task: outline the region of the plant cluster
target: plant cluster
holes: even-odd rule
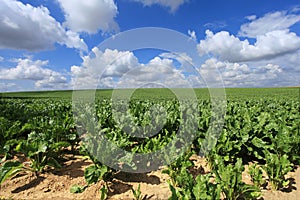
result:
[[[71,101],[56,99],[0,99],[0,184],[11,177],[21,172],[31,172],[38,176],[45,171],[53,168],[59,170],[64,164],[66,154],[75,153],[86,156],[93,161],[92,165],[86,168],[84,175],[87,184],[85,186],[73,185],[70,190],[74,193],[83,192],[88,186],[101,180],[109,182],[117,171],[103,164],[98,160],[107,160],[122,165],[122,159],[131,160],[128,156],[118,153],[114,147],[104,143],[96,143],[104,138],[117,147],[133,153],[147,153],[162,150],[182,132],[192,132],[193,145],[182,154],[163,171],[171,177],[169,184],[172,195],[169,199],[218,199],[222,197],[228,199],[255,199],[261,195],[260,189],[269,185],[274,191],[287,187],[290,183],[286,176],[294,167],[300,164],[300,152],[299,103],[293,100],[269,99],[270,98],[258,99],[254,98],[249,100],[228,100],[224,124],[219,123],[219,116],[211,111],[211,102],[207,100],[187,101],[183,103],[172,99],[159,100],[139,99],[131,99],[128,109],[122,100],[114,102],[108,99],[97,101],[94,107],[81,103],[78,108],[78,113],[73,113]],[[207,145],[211,145],[211,150],[204,155],[210,166],[210,172],[193,177],[189,170],[194,166],[193,162],[189,160],[190,156],[204,149]],[[245,184],[242,180],[242,172],[244,172],[244,164],[255,163],[249,166],[249,172],[253,185]],[[105,183],[100,191],[101,199],[107,199],[109,192],[109,186]],[[131,190],[136,199],[143,199],[140,188]],[[186,138],[178,137],[174,148],[182,146],[186,142]],[[221,135],[210,135],[211,130],[221,126]],[[25,157],[28,162],[24,163],[14,159],[16,155]],[[138,163],[133,163],[132,166],[122,166],[139,169]],[[209,144],[206,139],[215,137],[216,141]],[[164,160],[170,159],[166,153]]]

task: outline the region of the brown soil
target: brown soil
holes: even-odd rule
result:
[[[91,164],[91,162],[82,158],[84,157],[76,156],[74,158],[66,162],[62,169],[41,174],[38,178],[32,174],[25,173],[16,176],[11,179],[4,182],[0,187],[0,199],[54,199],[58,200],[79,199],[100,199],[100,188],[105,184],[101,181],[88,187],[83,193],[73,194],[70,191],[70,187],[75,184],[81,185],[85,185],[85,181],[83,175],[85,168]],[[171,194],[166,180],[169,179],[168,175],[160,173],[163,170],[159,170],[150,173],[136,174],[118,173],[112,181],[108,183],[109,191],[109,199],[117,200],[122,199],[134,199],[131,188],[136,189],[140,183],[140,189],[145,198],[143,199],[157,199],[161,200],[168,199]],[[268,187],[263,192],[263,199],[268,200],[282,199],[291,200],[299,199],[300,195],[300,169],[299,167],[294,171],[287,175],[293,183],[286,189],[282,191],[271,191]],[[197,156],[192,156],[191,159],[195,162],[195,167],[190,171],[194,175],[206,173],[209,171],[208,166],[204,159],[202,159]],[[245,172],[243,175],[243,180],[247,183],[251,183],[249,175]]]

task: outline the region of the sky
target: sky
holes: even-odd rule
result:
[[[300,86],[300,4],[298,0],[243,0],[129,0],[0,0],[0,92],[47,90],[64,90],[88,88],[92,86],[97,88],[138,87],[211,87],[213,81],[226,87],[267,87]],[[163,28],[170,36],[158,38],[154,43],[167,46],[167,42],[175,44],[182,44],[172,36],[172,32],[180,34],[187,38],[186,42],[194,44],[193,52],[182,47],[175,52],[170,51],[166,48],[158,49],[153,48],[129,49],[130,45],[135,44],[136,40],[146,37],[138,31],[133,31],[136,35],[129,40],[123,39],[122,44],[129,48],[100,48],[103,43],[132,30],[144,29],[148,27]],[[147,37],[152,38],[152,32],[147,29]],[[194,69],[188,70],[188,65]]]

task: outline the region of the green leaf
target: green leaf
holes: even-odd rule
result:
[[[137,189],[136,190],[132,188],[131,189],[132,192],[135,199],[138,200],[142,200],[142,197],[140,189],[140,184],[139,184]]]
[[[86,186],[83,186],[75,184],[76,185],[71,186],[70,191],[72,193],[82,193],[86,188]]]
[[[285,187],[289,185],[290,181],[288,180],[284,181],[283,181],[282,185],[284,186],[282,187]]]
[[[263,148],[267,145],[266,144],[262,139],[255,137],[252,139],[252,144],[257,147],[259,148]]]
[[[97,182],[103,178],[107,178],[109,177],[105,177],[108,173],[108,167],[104,165],[103,166],[95,165],[97,164],[93,165],[92,165],[86,168],[84,172],[85,179],[88,184],[96,183]]]
[[[7,161],[9,162],[5,162],[0,168],[0,185],[7,179],[22,171],[23,171],[22,169],[23,165],[20,162],[16,161]]]
[[[62,168],[62,167],[58,162],[57,160],[51,157],[50,159],[49,157],[49,160],[47,162],[48,165],[58,169]]]
[[[96,165],[92,165],[92,166],[87,167],[84,172],[84,176],[87,183],[90,184],[98,182],[100,175],[101,174],[99,169],[98,169]]]
[[[231,160],[230,159],[228,155],[226,155],[225,157],[224,155],[224,160],[227,161]]]
[[[210,182],[210,180],[211,174],[206,174],[204,175],[198,175],[196,178],[196,183],[193,187],[193,195],[195,196],[196,200],[200,200],[204,199],[207,200],[211,200],[220,199],[220,193],[221,193],[220,189],[217,184],[214,184]]]
[[[277,190],[281,188],[285,184],[289,184],[285,182],[287,181],[284,176],[289,172],[292,170],[292,165],[288,159],[288,156],[286,155],[281,156],[276,154],[271,153],[267,151],[265,152],[266,158],[266,164],[263,168],[267,174],[268,176],[273,190]]]
[[[57,142],[52,145],[53,148],[57,149],[65,147],[65,148],[71,145],[69,144],[71,143],[64,141],[59,141],[61,142]]]
[[[178,200],[179,199],[177,194],[177,190],[176,192],[175,186],[174,188],[169,182],[169,186],[171,193],[171,198],[170,196],[169,200]]]
[[[43,142],[38,145],[38,149],[36,153],[41,153],[39,152],[43,153],[46,152],[46,151],[48,147],[47,148],[48,144],[45,142]]]
[[[101,187],[100,192],[101,194],[100,199],[102,200],[106,200],[108,197],[108,189],[106,185],[105,183],[105,185]]]

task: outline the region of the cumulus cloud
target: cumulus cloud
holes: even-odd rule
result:
[[[233,35],[226,31],[222,31],[215,33],[209,30],[206,31],[206,38],[200,41],[198,45],[198,50],[201,55],[207,54],[213,57],[205,62],[200,69],[201,73],[205,73],[213,66],[218,68],[224,80],[225,86],[234,87],[252,87],[275,86],[285,86],[300,85],[300,79],[298,78],[300,71],[299,65],[300,59],[300,38],[296,33],[292,32],[289,28],[300,21],[300,15],[294,14],[295,10],[293,12],[283,11],[268,13],[260,18],[254,15],[245,17],[251,22],[242,25],[237,35]],[[255,38],[254,42],[250,42],[247,38]],[[243,41],[239,36],[246,37]]]
[[[284,80],[282,75],[283,69],[278,65],[269,63],[269,64],[254,66],[252,64],[251,68],[248,64],[232,63],[228,62],[220,61],[214,58],[205,61],[205,62],[198,71],[202,74],[206,74],[212,68],[218,68],[225,86],[228,87],[262,87],[268,85],[278,86],[283,84]]]
[[[185,72],[187,74],[192,74],[196,72],[197,74],[197,69],[194,69],[198,67],[197,64],[195,64],[192,58],[185,52],[178,52],[174,53],[164,52],[159,55],[159,57],[167,59],[170,59],[174,61],[173,65],[178,69]],[[191,78],[191,76],[187,77],[186,78],[190,80]],[[178,64],[179,62],[179,66]]]
[[[259,18],[254,15],[245,17],[252,22],[250,22],[242,25],[237,36],[233,35],[226,31],[218,32],[214,34],[211,30],[206,30],[206,38],[200,41],[198,48],[200,54],[202,55],[208,53],[222,60],[226,60],[230,62],[234,62],[255,61],[259,60],[270,59],[295,52],[300,49],[300,37],[295,33],[290,31],[289,28],[300,21],[300,15],[290,14],[286,11],[278,11],[276,12],[268,13]],[[255,43],[251,44],[248,39],[241,40],[238,36],[241,36],[256,39]]]
[[[128,81],[129,79],[133,81],[134,82],[139,82],[139,83],[143,82],[147,83],[148,82],[158,83],[163,84],[165,78],[174,73],[173,66],[173,61],[169,59],[162,59],[158,57],[155,57],[146,64],[139,67],[131,71],[124,76],[127,78],[123,78],[123,82]]]
[[[193,61],[191,57],[184,52],[185,53],[168,53],[164,52],[166,53],[161,53],[159,56],[163,58],[173,59],[178,61],[180,62],[182,66],[189,66],[193,65]]]
[[[122,76],[116,87],[121,88],[127,88],[154,87],[158,88],[162,87],[169,88],[175,88],[186,87],[190,84],[180,70],[175,69],[174,65],[172,60],[158,57],[155,57],[146,64],[141,64],[139,67],[132,70]]]
[[[47,49],[52,48],[55,43],[58,43],[62,45],[65,45],[70,48],[76,48],[82,50],[87,50],[87,47],[83,40],[80,38],[78,34],[69,30],[65,30],[50,14],[49,10],[45,7],[34,7],[29,4],[24,4],[21,2],[14,0],[2,0],[0,3],[0,48],[25,49],[25,50],[34,51],[43,50]]]
[[[250,21],[252,21],[256,19],[258,17],[255,15],[251,15],[244,17]]]
[[[105,31],[103,32],[118,31],[119,29],[118,25],[114,19],[118,15],[118,10],[116,5],[113,0],[90,0],[86,1],[78,0],[57,0],[59,3],[65,14],[65,18],[66,20],[65,25],[72,30],[76,32],[84,32],[92,34],[96,33],[100,30]]]
[[[120,77],[120,76],[138,65],[138,59],[134,56],[132,52],[107,49],[103,52],[96,47],[92,49],[92,54],[82,57],[83,61],[81,66],[71,66],[72,81],[72,85],[76,88],[93,88],[97,87],[98,82],[99,78],[112,77]]]
[[[248,40],[240,40],[237,36],[231,35],[226,31],[222,31],[215,34],[207,29],[205,40],[201,40],[198,46],[199,53],[203,55],[207,53],[211,54],[223,60],[228,60],[226,61],[233,62],[252,61],[264,59],[269,59],[289,53],[294,52],[300,49],[300,38],[294,33],[287,30],[282,30],[272,31],[265,34],[257,36],[255,44],[250,44]]]
[[[197,41],[197,37],[195,31],[188,30],[188,35],[191,37],[189,38],[195,41]]]
[[[103,52],[96,47],[94,47],[91,55],[83,57],[83,62],[81,66],[71,66],[72,82],[74,89],[80,89],[84,88],[88,89],[103,88],[121,88],[144,87],[162,87],[166,86],[171,87],[182,87],[188,84],[183,73],[174,67],[173,59],[155,57],[146,64],[139,63],[138,60],[132,52],[107,49]]]
[[[41,88],[45,89],[50,88],[62,88],[67,87],[67,79],[60,73],[44,67],[48,65],[48,61],[36,60],[34,61],[29,58],[24,58],[26,59],[17,59],[15,62],[17,63],[16,67],[3,69],[0,70],[0,80],[25,80],[34,81],[35,83],[35,87],[37,88]]]
[[[133,1],[142,3],[145,6],[150,6],[154,4],[157,4],[162,6],[167,7],[169,8],[171,12],[175,12],[179,7],[185,3],[186,3],[190,0],[131,0]]]
[[[287,11],[276,11],[278,12],[268,13],[260,18],[256,18],[256,16],[249,16],[248,19],[252,22],[242,25],[238,35],[251,38],[256,38],[257,36],[266,34],[273,31],[280,30],[285,30],[292,26],[300,21],[300,15],[292,14],[288,14]]]

